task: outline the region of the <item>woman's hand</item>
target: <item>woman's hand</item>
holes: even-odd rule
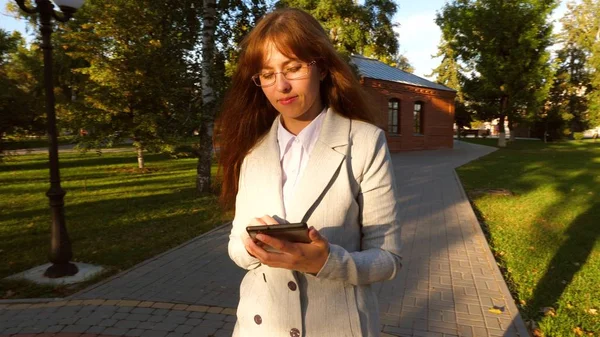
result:
[[[255,243],[251,238],[246,238],[244,242],[247,251],[262,263],[271,267],[288,269],[307,273],[316,274],[319,272],[327,260],[329,253],[329,243],[315,228],[311,226],[308,234],[312,242],[307,244],[303,243],[295,243],[279,239],[263,234],[259,234],[255,237],[259,240],[259,244]],[[268,252],[261,247],[260,243],[268,245],[279,250],[279,252]]]

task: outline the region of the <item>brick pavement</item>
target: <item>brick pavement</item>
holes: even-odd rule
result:
[[[529,336],[503,280],[455,172],[454,168],[490,152],[492,148],[455,141],[455,149],[393,154],[393,160],[400,191],[404,244],[404,267],[396,279],[375,285],[380,301],[382,336],[423,337],[492,337]],[[244,273],[230,261],[227,255],[227,236],[230,226],[223,226],[136,266],[131,269],[93,286],[62,301],[10,304],[0,302],[0,336],[54,336],[58,337],[87,336],[105,337],[112,336],[176,337],[181,336],[230,336],[234,325],[239,283]]]

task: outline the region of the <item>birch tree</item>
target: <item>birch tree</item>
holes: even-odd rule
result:
[[[215,37],[216,19],[216,0],[203,0],[202,25],[202,106],[198,140],[199,144],[196,185],[197,192],[204,193],[211,191],[211,177],[212,155],[213,144],[212,139],[216,109],[216,102],[214,84]]]

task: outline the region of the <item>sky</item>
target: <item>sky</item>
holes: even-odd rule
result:
[[[415,69],[415,74],[419,76],[427,78],[434,68],[438,66],[441,60],[431,57],[437,53],[437,47],[440,41],[441,31],[434,21],[437,12],[441,10],[447,0],[395,0],[399,7],[397,12],[392,21],[400,25],[396,30],[399,35],[400,48],[400,52],[404,54]],[[25,22],[22,20],[18,20],[10,16],[5,9],[8,2],[14,0],[0,0],[0,28],[10,31],[19,30],[26,33]],[[557,20],[562,17],[566,11],[566,1],[563,0],[559,7],[555,10],[552,16],[555,23],[554,33],[560,31],[560,24]],[[575,1],[579,4],[580,0]]]

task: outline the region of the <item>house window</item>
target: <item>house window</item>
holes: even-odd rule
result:
[[[424,122],[423,103],[421,102],[415,102],[414,107],[414,133],[417,134],[424,134],[424,125],[423,120]]]
[[[399,105],[400,103],[398,99],[393,98],[388,101],[388,132],[391,134],[399,134],[400,132],[399,121]]]

